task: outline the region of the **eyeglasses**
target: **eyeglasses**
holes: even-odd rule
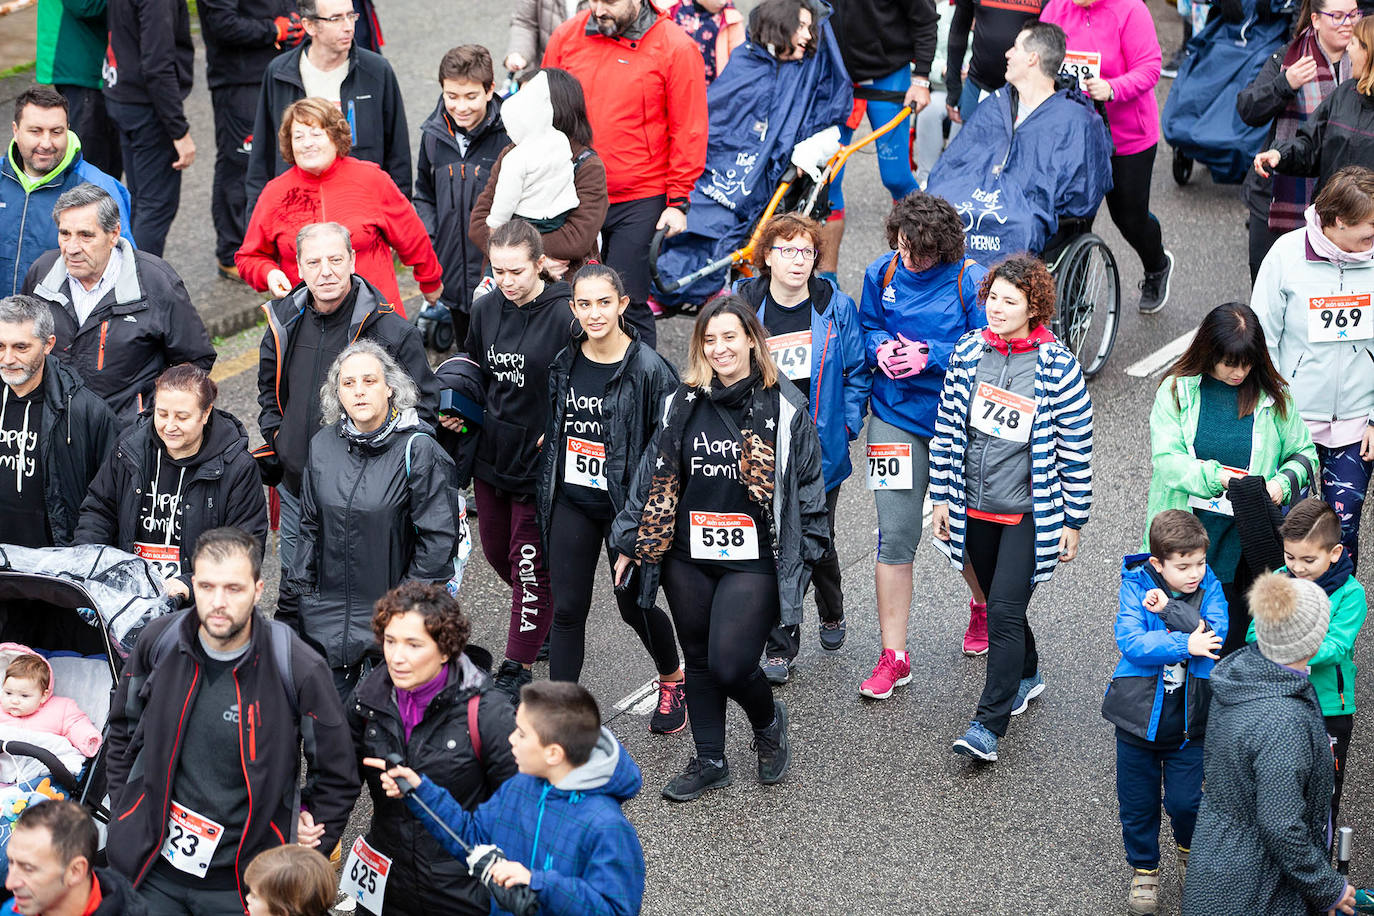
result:
[[[818,255],[818,250],[813,247],[806,247],[802,248],[791,246],[784,247],[776,246],[772,246],[772,250],[779,252],[784,259],[793,259],[800,255],[805,261],[812,261],[816,259]]]
[[[1320,15],[1328,17],[1333,25],[1340,26],[1352,24],[1361,20],[1363,16],[1363,12],[1357,9],[1346,12],[1342,12],[1334,11],[1330,12],[1324,11],[1314,11]]]
[[[327,17],[315,16],[305,17],[316,21],[333,25],[337,25],[345,23],[354,23],[360,18],[360,14],[356,12],[346,12]]]

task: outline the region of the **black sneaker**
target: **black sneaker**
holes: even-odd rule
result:
[[[732,780],[726,761],[718,765],[706,762],[694,756],[687,764],[683,772],[668,782],[661,791],[662,796],[670,801],[683,802],[695,800],[708,790],[731,786]]]
[[[683,681],[670,682],[660,680],[658,685],[659,693],[659,703],[651,717],[649,728],[651,733],[664,735],[677,733],[686,727],[687,713],[685,702],[685,685]]]
[[[819,641],[822,648],[828,651],[836,651],[842,647],[845,641],[847,628],[846,619],[842,617],[837,621],[822,621],[819,625]]]
[[[536,656],[536,661],[541,662],[548,662],[550,655],[551,631],[545,638]]]
[[[533,678],[531,671],[518,662],[506,658],[502,663],[493,679],[493,688],[509,695],[512,705],[518,705],[520,701],[520,688],[524,685],[532,682]]]
[[[1181,45],[1175,52],[1168,61],[1164,63],[1161,69],[1161,78],[1176,79],[1179,70],[1187,54],[1185,45]]]
[[[764,675],[768,682],[776,687],[788,683],[792,668],[792,660],[782,657],[767,657],[761,667]]]
[[[758,773],[761,784],[773,785],[782,781],[790,766],[790,751],[787,733],[787,710],[783,701],[775,699],[774,704],[775,715],[773,724],[767,728],[755,731],[755,737],[750,747],[758,752]]]
[[[1174,268],[1174,258],[1171,252],[1166,251],[1167,266],[1158,272],[1146,273],[1140,284],[1140,295],[1138,309],[1141,314],[1154,314],[1161,310],[1168,301],[1172,272]]]

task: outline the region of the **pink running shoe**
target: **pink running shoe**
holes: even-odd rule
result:
[[[970,600],[970,619],[963,641],[963,652],[966,656],[973,657],[985,656],[988,652],[988,637],[986,604],[977,604]]]
[[[669,682],[660,680],[658,684],[659,694],[659,703],[651,717],[650,731],[655,734],[674,734],[684,729],[687,723],[687,711],[685,703],[685,683],[681,681]]]
[[[911,670],[909,661],[899,661],[894,650],[883,649],[878,663],[873,670],[871,677],[863,682],[859,689],[860,695],[873,699],[886,699],[890,697],[895,686],[906,685],[911,679]]]

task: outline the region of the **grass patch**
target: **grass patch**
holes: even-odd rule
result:
[[[36,67],[36,61],[32,61],[0,70],[0,79],[22,75],[34,71]]]

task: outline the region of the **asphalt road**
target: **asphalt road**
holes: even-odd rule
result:
[[[1096,411],[1095,503],[1079,557],[1036,593],[1031,608],[1048,689],[1014,724],[993,767],[973,765],[948,750],[974,712],[985,665],[960,653],[968,597],[960,577],[926,544],[918,555],[910,641],[914,680],[885,703],[863,702],[856,691],[879,651],[872,574],[876,542],[873,503],[860,478],[843,486],[838,543],[845,570],[849,641],[837,654],[822,654],[809,616],[796,680],[779,691],[791,710],[794,765],[786,784],[764,791],[755,779],[747,722],[732,709],[728,749],[736,784],[688,805],[671,805],[657,793],[690,756],[690,736],[656,737],[647,732],[648,708],[622,708],[654,675],[648,657],[615,611],[604,574],[593,614],[584,680],[601,701],[604,715],[644,770],[645,790],[625,808],[640,833],[649,867],[645,914],[923,913],[1076,914],[1123,912],[1127,877],[1115,809],[1113,736],[1098,707],[1117,655],[1111,634],[1121,556],[1139,549],[1149,473],[1148,409],[1158,378],[1130,378],[1125,367],[1193,328],[1216,303],[1248,297],[1244,213],[1234,188],[1213,186],[1203,173],[1184,188],[1173,184],[1165,147],[1154,170],[1154,207],[1178,264],[1169,307],[1149,318],[1133,311],[1140,266],[1103,214],[1098,226],[1121,261],[1126,308],[1113,359],[1090,387]],[[450,45],[480,41],[503,57],[508,6],[500,0],[468,0],[438,8],[420,0],[382,0],[379,9],[390,58],[405,92],[412,136],[435,102],[437,60]],[[169,240],[168,254],[209,319],[241,311],[259,301],[244,288],[215,278],[208,204],[213,145],[210,104],[198,60],[196,89],[187,105],[200,156],[186,177],[181,211]],[[888,204],[871,154],[862,154],[848,169],[849,224],[839,272],[842,286],[856,295],[864,266],[886,250],[880,227]],[[1374,866],[1367,855],[1374,766],[1364,717],[1357,717],[1342,816],[1357,829],[1356,883],[1374,883]],[[463,593],[477,643],[501,652],[510,596],[475,552]],[[221,405],[251,422],[256,413],[252,357],[259,331],[223,341]],[[659,325],[663,351],[681,362],[689,325],[676,319]],[[1154,7],[1167,52],[1179,39],[1172,3]],[[1178,893],[1171,852],[1165,852],[1164,912],[1177,912]],[[1356,691],[1359,702],[1370,701],[1371,685],[1362,679]],[[1359,662],[1369,662],[1371,639],[1356,648]],[[365,823],[366,802],[354,822]]]

